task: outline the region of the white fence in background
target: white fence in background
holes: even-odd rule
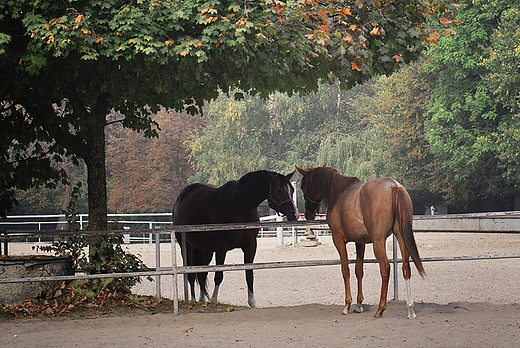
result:
[[[0,220],[0,230],[10,230],[14,231],[16,229],[46,231],[44,230],[67,230],[68,223],[64,214],[51,214],[49,215],[9,215],[6,220]],[[126,227],[130,229],[141,228],[151,229],[170,226],[172,224],[171,219],[171,213],[137,213],[133,214],[107,214],[109,222],[117,223],[121,227]],[[78,214],[78,221],[81,231],[85,229],[88,223],[88,214]]]
[[[142,243],[153,244],[154,234],[149,232],[143,233],[139,233],[139,229],[153,230],[159,228],[165,228],[172,226],[171,213],[136,213],[134,214],[108,214],[109,223],[113,223],[117,225],[117,229],[129,230],[133,233],[123,233],[123,241],[125,244],[136,243]],[[68,223],[64,214],[51,214],[47,215],[9,215],[6,220],[0,220],[0,232],[5,231],[15,234],[17,230],[22,231],[52,231],[61,230],[66,231],[68,228]],[[265,228],[261,228],[259,234],[259,238],[268,237],[277,237],[279,246],[284,244],[284,237],[290,237],[294,246],[296,243],[297,234],[303,234],[304,230],[297,230],[294,228],[278,228],[273,229]],[[85,230],[88,224],[88,214],[78,214],[78,221],[81,230]],[[264,216],[260,218],[260,222],[277,221],[282,221],[282,218],[277,215]],[[45,233],[36,239],[40,242],[45,238]],[[322,234],[328,234],[327,228],[321,228]],[[27,242],[35,240],[27,238]]]

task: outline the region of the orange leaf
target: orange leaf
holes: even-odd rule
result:
[[[267,40],[267,37],[261,33],[257,33],[256,35],[257,37],[261,37],[266,40]]]
[[[433,35],[431,36],[428,38],[427,37],[427,41],[432,42],[430,43],[438,44],[438,42],[434,36]]]
[[[75,23],[77,23],[83,20],[84,16],[80,14],[75,18]]]
[[[342,15],[346,15],[351,16],[352,14],[352,12],[350,8],[345,8],[341,10],[338,10],[338,12],[344,14]]]
[[[378,27],[374,27],[370,33],[370,35],[379,35],[380,33],[380,29]]]
[[[356,25],[350,25],[349,30],[354,31],[358,28],[357,27]]]
[[[351,62],[352,68],[352,70],[362,71],[361,70],[360,66],[355,63],[356,62]]]

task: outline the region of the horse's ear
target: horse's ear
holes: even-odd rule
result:
[[[289,181],[291,179],[295,172],[295,171],[292,172],[286,175],[286,177]]]
[[[326,163],[322,166],[325,167],[327,166],[327,162],[324,162]]]
[[[299,173],[304,176],[308,174],[308,172],[306,170],[302,169],[297,166],[295,166]]]

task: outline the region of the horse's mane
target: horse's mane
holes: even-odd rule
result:
[[[334,201],[337,197],[337,195],[347,189],[354,184],[361,183],[361,180],[356,177],[350,176],[346,176],[341,174],[335,169],[331,167],[321,166],[322,167],[310,168],[314,170],[309,172],[313,174],[310,180],[319,182],[321,192],[329,192],[329,200]],[[330,189],[334,185],[334,190]]]

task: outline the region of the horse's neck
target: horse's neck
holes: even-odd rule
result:
[[[338,198],[340,194],[351,189],[359,184],[363,182],[356,177],[351,177],[342,175],[338,173],[332,173],[328,179],[325,183],[326,187],[323,188],[327,191],[327,199],[328,204],[333,204]]]
[[[244,177],[237,182],[236,191],[237,189],[237,197],[240,197],[239,202],[244,205],[244,208],[251,209],[256,209],[261,202],[268,198],[269,194],[269,181],[263,172],[253,172]]]

